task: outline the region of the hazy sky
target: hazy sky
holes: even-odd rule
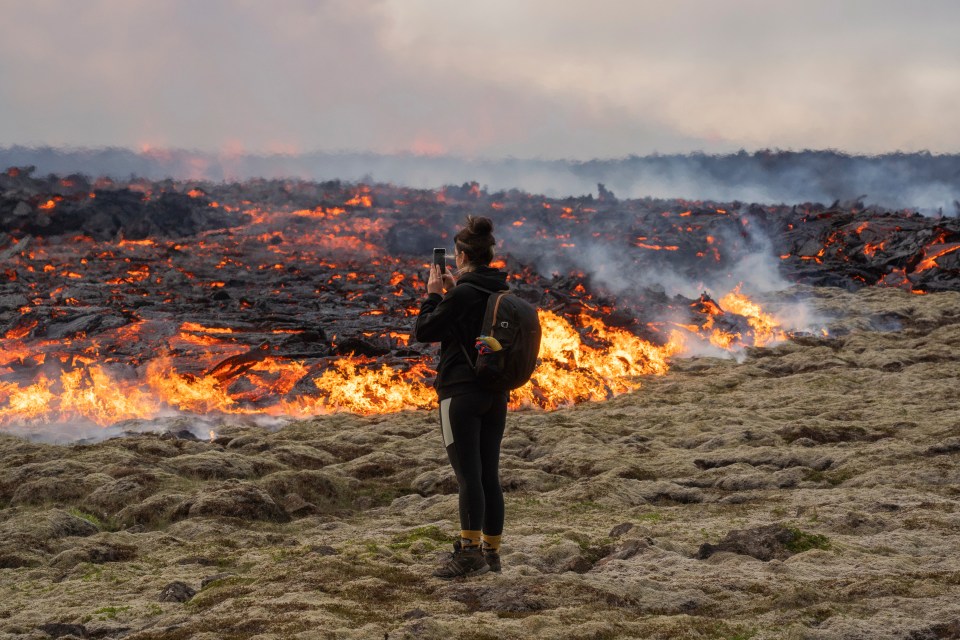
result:
[[[827,148],[869,153],[902,151],[960,152],[960,1],[949,0],[399,0],[0,0],[0,146],[35,144],[82,146],[172,147],[226,152],[343,150],[582,159],[662,152]]]

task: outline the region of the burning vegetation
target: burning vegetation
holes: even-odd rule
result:
[[[0,179],[0,424],[83,420],[105,425],[174,411],[302,416],[335,411],[378,413],[432,406],[433,347],[410,342],[409,334],[422,297],[430,248],[443,244],[468,212],[493,217],[513,290],[540,308],[544,332],[540,366],[531,383],[514,394],[513,406],[551,409],[575,402],[604,399],[638,387],[640,376],[665,374],[670,359],[697,344],[731,351],[786,339],[782,324],[730,281],[716,298],[669,296],[655,283],[656,273],[671,273],[695,283],[722,282],[743,256],[765,250],[780,257],[782,275],[793,281],[856,287],[873,284],[906,287],[918,293],[957,287],[958,221],[923,218],[909,213],[820,206],[785,207],[650,200],[619,201],[605,188],[599,197],[549,199],[520,192],[488,193],[475,184],[432,191],[381,185],[256,180],[238,184],[89,180],[81,176],[34,178],[29,170],[9,169]]]

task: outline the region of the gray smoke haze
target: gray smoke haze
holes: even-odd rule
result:
[[[960,195],[960,155],[932,155],[928,153],[859,156],[830,151],[766,151],[721,155],[689,154],[639,156],[583,161],[529,159],[480,159],[451,156],[395,155],[352,153],[271,154],[267,155],[208,153],[178,150],[154,150],[142,152],[114,148],[84,149],[42,147],[0,146],[0,167],[34,165],[40,173],[104,175],[122,179],[133,175],[151,179],[177,178],[219,182],[261,178],[339,179],[354,182],[380,182],[427,189],[475,181],[491,192],[514,189],[556,197],[576,196],[597,193],[597,183],[603,183],[620,198],[677,198],[723,202],[785,203],[851,201],[864,196],[866,203],[893,209],[913,209],[928,214],[958,215]]]

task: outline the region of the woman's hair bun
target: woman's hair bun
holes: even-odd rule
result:
[[[471,235],[480,236],[492,234],[493,228],[493,223],[489,218],[477,216],[468,216],[467,221],[467,229]]]
[[[496,244],[496,240],[492,234],[493,224],[490,218],[470,215],[466,220],[466,225],[456,234],[455,239],[457,250],[466,254],[468,261],[472,264],[478,266],[488,265],[492,261],[494,254],[493,248]]]

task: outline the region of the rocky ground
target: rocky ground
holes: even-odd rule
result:
[[[803,297],[831,320],[832,337],[806,337],[750,353],[744,362],[704,358],[677,361],[667,376],[647,380],[641,390],[609,401],[552,412],[521,412],[510,415],[502,460],[507,512],[502,574],[446,583],[429,575],[457,529],[455,487],[433,413],[415,412],[369,418],[333,414],[271,430],[247,424],[221,428],[213,442],[174,435],[192,424],[185,417],[165,424],[169,431],[67,446],[37,443],[7,435],[0,443],[0,638],[196,638],[905,638],[916,640],[960,637],[960,409],[956,400],[960,364],[960,294],[913,295],[896,290],[795,289],[768,301],[771,306]]]

